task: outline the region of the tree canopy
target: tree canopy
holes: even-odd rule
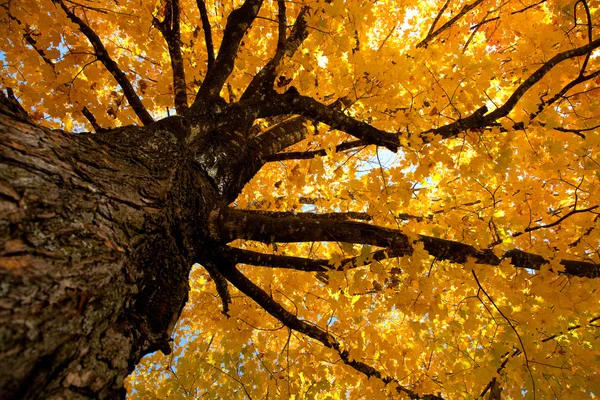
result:
[[[212,213],[210,229],[231,242],[219,249],[220,265],[195,265],[190,275],[190,297],[173,335],[172,354],[154,353],[146,357],[127,382],[131,399],[161,398],[386,398],[469,399],[486,398],[579,399],[600,396],[600,50],[600,4],[583,0],[445,0],[424,2],[397,0],[234,1],[174,0],[5,0],[0,7],[0,43],[3,85],[38,124],[67,132],[96,131],[96,135],[132,124],[148,126],[171,115],[193,116],[203,110],[254,113],[253,125],[231,132],[253,141],[264,165],[248,181],[226,210]]]

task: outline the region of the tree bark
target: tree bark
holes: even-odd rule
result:
[[[184,165],[179,138],[173,133],[178,131],[178,118],[171,118],[144,128],[135,127],[123,128],[98,135],[88,134],[70,134],[38,128],[2,107],[0,114],[0,399],[50,398],[55,399],[111,398],[126,397],[122,382],[144,355],[158,349],[168,354],[170,333],[187,299],[191,254],[202,241],[189,246],[190,239],[178,224],[186,217],[181,194],[193,182],[196,195],[184,197],[192,202],[202,198],[202,182],[198,185],[196,173]],[[192,210],[201,214],[202,201]]]

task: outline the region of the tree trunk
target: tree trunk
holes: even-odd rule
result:
[[[0,399],[52,398],[56,399],[110,398],[125,397],[123,381],[143,356],[158,349],[166,354],[170,352],[169,339],[171,331],[187,299],[189,267],[203,249],[203,227],[191,225],[191,212],[201,221],[216,198],[204,175],[192,168],[181,150],[180,117],[170,118],[147,127],[126,127],[100,134],[70,134],[38,128],[0,106]]]

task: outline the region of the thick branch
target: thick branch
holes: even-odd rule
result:
[[[277,153],[303,140],[308,133],[308,129],[306,125],[309,121],[305,118],[301,116],[295,116],[271,127],[253,140],[256,148],[260,149],[266,161],[268,157]]]
[[[214,47],[212,39],[212,33],[207,11],[206,6],[204,0],[196,0],[197,5],[200,14],[205,41],[207,52],[207,65],[210,70],[215,60],[215,54]]]
[[[403,233],[399,231],[358,222],[348,221],[337,221],[325,218],[303,218],[289,212],[289,217],[275,218],[235,209],[224,209],[211,213],[210,228],[217,240],[230,241],[237,239],[248,239],[266,243],[281,242],[337,241],[372,245],[388,249],[396,256],[404,256],[413,254],[413,244],[420,241],[428,253],[438,259],[458,263],[464,263],[470,258],[481,264],[498,265],[507,257],[515,267],[538,270],[549,261],[539,255],[529,253],[516,249],[508,251],[501,257],[496,256],[490,249],[480,250],[473,246],[458,242],[424,235],[419,235],[413,240]],[[569,260],[560,260],[560,264],[565,267],[565,274],[591,278],[600,277],[600,265],[588,262]]]
[[[242,96],[242,100],[249,98],[259,93],[266,93],[273,89],[274,82],[276,75],[276,68],[281,62],[284,56],[292,57],[299,47],[308,35],[307,24],[305,16],[310,7],[303,7],[298,16],[295,22],[289,37],[286,39],[286,21],[284,0],[277,1],[280,9],[279,18],[279,33],[277,49],[274,56],[254,77]]]
[[[251,281],[231,264],[221,266],[221,273],[241,292],[251,298],[272,316],[281,322],[287,327],[306,335],[311,338],[319,342],[326,347],[335,351],[343,362],[357,371],[367,376],[380,379],[387,384],[392,382],[397,384],[397,391],[407,395],[412,399],[442,400],[441,397],[434,395],[426,395],[420,396],[414,392],[400,385],[396,379],[384,376],[381,372],[369,365],[352,358],[348,350],[344,350],[340,342],[331,334],[314,325],[301,320],[284,308],[263,290]]]
[[[397,151],[399,144],[399,140],[396,134],[386,132],[378,129],[364,122],[355,119],[331,107],[329,107],[309,97],[303,96],[298,93],[295,88],[290,88],[285,94],[281,95],[274,93],[269,98],[267,104],[263,107],[262,112],[268,115],[297,114],[328,125],[333,128],[347,133],[370,144],[383,146],[393,151]]]
[[[59,0],[52,0],[58,3],[71,21],[79,26],[80,31],[84,34],[92,45],[96,56],[113,76],[122,89],[129,103],[141,122],[145,125],[152,124],[154,120],[145,108],[130,82],[124,73],[119,68],[115,61],[109,56],[107,51],[97,34],[82,20],[66,7],[63,1]]]
[[[180,13],[179,0],[167,0],[165,7],[165,15],[163,21],[154,18],[153,23],[162,34],[167,44],[171,62],[174,93],[174,104],[178,114],[184,113],[188,108],[186,88],[186,82],[184,64],[180,44],[181,40],[180,25]]]
[[[251,265],[285,269],[290,269],[307,272],[325,272],[335,270],[339,271],[358,268],[370,263],[371,260],[381,261],[395,256],[392,252],[383,250],[378,250],[369,254],[367,258],[362,257],[352,257],[344,259],[338,261],[339,265],[332,260],[322,259],[318,259],[262,253],[228,246],[222,246],[218,250],[223,257],[233,263],[242,263]]]
[[[368,214],[363,212],[340,212],[318,213],[312,213],[300,212],[302,213],[289,212],[265,211],[261,210],[243,210],[244,213],[278,219],[284,218],[288,218],[291,216],[302,219],[324,220],[341,221],[347,221],[353,219],[371,221],[373,217]]]
[[[291,152],[272,154],[266,157],[265,160],[269,162],[278,161],[288,160],[309,159],[327,155],[327,149],[320,149],[316,150],[299,152]],[[335,148],[335,152],[340,152],[357,148],[364,147],[369,144],[362,140],[355,140],[337,145]]]
[[[84,116],[89,121],[96,133],[98,133],[104,131],[105,129],[103,128],[98,124],[96,119],[92,112],[91,112],[85,105],[81,111]]]
[[[300,257],[277,255],[263,253],[227,246],[223,246],[218,249],[221,256],[230,262],[236,264],[240,263],[267,267],[289,269],[308,272],[326,272],[331,270],[332,266],[329,260],[323,259],[313,259]]]
[[[278,34],[277,53],[283,52],[285,45],[287,37],[287,18],[286,13],[285,0],[277,0],[278,6]]]
[[[27,122],[32,122],[31,118],[27,112],[22,106],[14,94],[12,88],[6,88],[6,96],[4,91],[0,90],[0,102],[4,107],[0,107],[0,111],[10,111],[14,117]]]
[[[260,148],[263,158],[271,156],[303,140],[308,133],[307,125],[310,121],[306,118],[301,116],[295,116],[270,128],[254,139],[257,148]],[[344,106],[348,106],[353,103],[348,97],[343,97],[326,106],[332,110],[340,110]]]
[[[211,262],[207,261],[202,263],[203,266],[210,276],[214,282],[218,294],[221,300],[222,304],[222,313],[228,317],[229,317],[229,306],[231,303],[231,298],[228,287],[227,281],[220,271],[218,266]]]
[[[204,99],[212,99],[218,97],[222,87],[234,68],[234,61],[240,44],[245,34],[256,17],[262,5],[262,0],[246,0],[242,6],[231,13],[228,18],[222,42],[216,60],[208,72],[197,94],[195,103],[199,103]]]

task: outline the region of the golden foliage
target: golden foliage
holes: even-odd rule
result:
[[[335,146],[349,139],[346,134],[317,123],[307,125],[309,136],[288,151],[327,149],[325,157],[267,163],[234,204],[240,208],[286,211],[367,212],[375,225],[398,229],[412,237],[421,234],[462,242],[500,254],[515,247],[556,261],[538,271],[515,268],[505,259],[500,266],[484,266],[470,260],[461,265],[433,258],[422,247],[409,256],[371,262],[367,246],[330,242],[267,245],[248,241],[236,243],[237,247],[264,252],[332,260],[332,268],[348,257],[361,255],[366,267],[332,271],[317,279],[309,272],[245,266],[241,271],[302,320],[312,322],[338,338],[353,359],[363,360],[418,394],[439,394],[447,399],[479,398],[498,380],[503,398],[578,399],[600,396],[600,291],[597,280],[560,274],[560,258],[600,263],[600,219],[597,206],[600,193],[600,54],[597,50],[559,62],[524,93],[508,114],[487,126],[444,137],[425,133],[471,115],[485,105],[490,111],[505,104],[533,73],[559,53],[584,46],[598,36],[599,6],[596,2],[485,0],[466,11],[465,1],[310,1],[286,2],[288,20],[293,21],[303,5],[308,5],[308,36],[294,56],[278,66],[279,92],[293,85],[300,93],[326,103],[345,98],[345,113],[387,132],[398,132],[402,148],[397,154],[370,146],[335,152]],[[192,271],[190,300],[176,329],[174,354],[148,356],[129,381],[130,398],[388,398],[396,393],[393,384],[367,378],[340,362],[338,353],[286,327],[245,296],[233,290],[230,319],[218,312],[221,304],[208,274],[199,266]],[[104,128],[138,122],[112,75],[97,61],[91,45],[55,2],[12,0],[0,6],[3,86],[11,87],[37,120],[50,127],[71,130],[91,128],[82,112],[84,105]],[[109,55],[125,73],[150,114],[157,120],[174,111],[170,54],[152,19],[164,17],[166,1],[64,1],[99,34]],[[222,96],[229,101],[238,100],[256,72],[272,57],[277,45],[277,1],[265,2],[240,48]],[[181,44],[190,101],[207,73],[207,52],[196,2],[181,0]],[[215,49],[219,49],[228,15],[241,1],[206,3]],[[264,131],[271,122],[265,121],[256,131]]]

